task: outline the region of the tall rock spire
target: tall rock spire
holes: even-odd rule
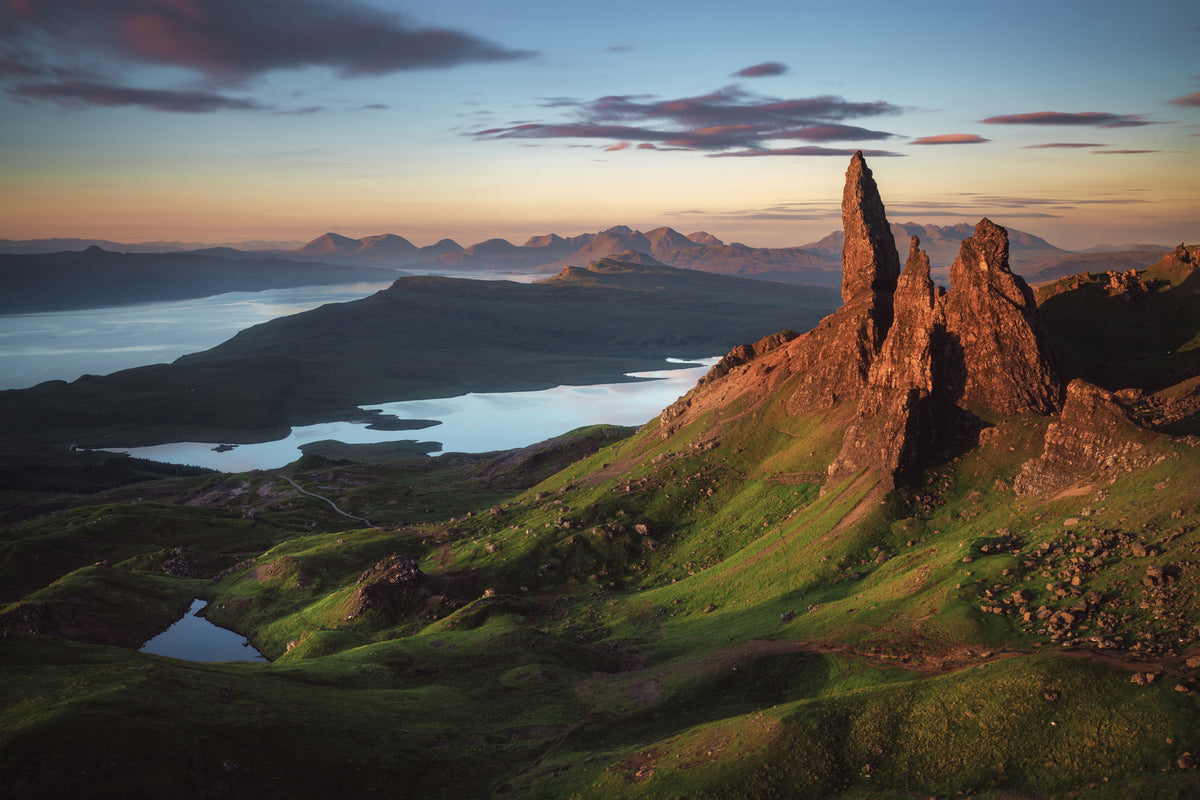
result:
[[[842,295],[843,303],[848,304],[868,292],[893,293],[901,270],[894,239],[876,183],[860,150],[852,157],[846,176],[842,204],[842,216],[844,232]]]
[[[846,478],[865,468],[879,468],[882,479],[889,488],[896,477],[913,469],[932,446],[935,415],[931,400],[934,390],[936,345],[942,324],[938,293],[930,277],[930,263],[927,253],[919,248],[919,238],[913,235],[905,269],[898,279],[894,300],[894,318],[880,353],[871,365],[866,389],[859,400],[855,418],[845,433],[840,453],[827,470],[830,482]]]
[[[808,344],[798,350],[791,367],[802,374],[800,384],[789,402],[789,411],[829,407],[839,402],[858,399],[866,386],[871,365],[879,353],[892,322],[892,300],[900,270],[894,240],[875,181],[862,153],[858,151],[851,160],[846,176],[842,207],[844,231],[842,299],[844,305],[807,335]]]

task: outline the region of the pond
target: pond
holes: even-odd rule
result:
[[[248,643],[245,638],[233,631],[219,627],[198,614],[208,605],[203,599],[195,599],[185,615],[164,631],[146,642],[138,651],[185,660],[200,662],[235,661],[267,662],[266,658]]]

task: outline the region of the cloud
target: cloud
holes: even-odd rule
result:
[[[636,49],[632,46],[626,45],[613,45],[605,48],[604,52],[613,54],[617,54],[631,52]]]
[[[799,156],[852,156],[858,151],[853,148],[829,148],[817,146],[804,146],[792,148],[744,150],[735,152],[709,154],[713,158],[730,157]],[[876,157],[884,157],[901,156],[901,154],[893,152],[880,150],[862,150],[863,156]]]
[[[1139,154],[1156,153],[1161,152],[1160,150],[1138,149],[1122,149],[1120,150],[1103,150],[1097,151],[1093,154],[1100,155],[1129,154]]]
[[[1054,142],[1035,145],[1027,145],[1024,149],[1066,148],[1088,148],[1103,147],[1107,145],[1100,143],[1082,143],[1060,142]]]
[[[156,89],[146,89],[79,81],[69,81],[56,83],[26,84],[9,91],[12,95],[25,100],[51,101],[67,106],[100,106],[109,107],[136,106],[158,111],[197,113],[231,110],[241,111],[265,109],[255,101],[230,97],[202,91],[179,91]]]
[[[885,131],[872,130],[854,126],[835,124],[813,125],[791,130],[782,131],[776,134],[775,139],[799,139],[816,142],[839,141],[855,141],[878,140],[892,138],[896,135]]]
[[[605,152],[615,152],[627,149],[630,147],[630,143],[626,142],[621,142],[610,146],[605,149]]]
[[[1144,119],[1143,115],[1116,114],[1108,112],[1058,112],[1045,111],[1018,114],[994,116],[981,120],[982,123],[993,124],[1059,125],[1066,126],[1091,126],[1105,128],[1136,127],[1158,123]]]
[[[610,95],[586,102],[560,97],[545,99],[541,107],[560,111],[575,118],[557,122],[522,122],[470,132],[466,135],[479,139],[565,139],[584,138],[647,144],[702,151],[736,150],[772,153],[770,141],[801,140],[815,142],[840,141],[870,141],[891,138],[893,133],[844,124],[849,119],[898,114],[902,108],[883,101],[857,102],[830,95],[782,100],[750,93],[735,85],[702,95],[664,100],[647,95]],[[791,148],[792,154],[804,154],[803,148]]]
[[[1173,105],[1189,107],[1200,107],[1200,92],[1196,92],[1191,94],[1173,99],[1169,101]]]
[[[462,31],[422,27],[400,15],[382,12],[358,0],[254,0],[109,0],[100,4],[90,0],[41,0],[10,6],[17,33],[41,35],[52,44],[87,48],[95,53],[106,50],[128,61],[185,67],[215,78],[242,78],[273,70],[322,66],[346,75],[382,74],[406,70],[449,67],[472,62],[512,61],[533,55],[526,51],[512,50]]]
[[[764,62],[759,64],[748,67],[733,73],[733,77],[765,77],[782,75],[787,71],[788,67],[780,62]]]
[[[71,83],[87,80],[126,92],[177,92],[173,89],[135,89],[124,76],[139,66],[159,65],[182,69],[210,85],[240,85],[271,71],[323,67],[343,77],[379,75],[403,71],[447,68],[470,63],[494,63],[530,58],[533,52],[511,49],[463,31],[423,27],[406,17],[377,9],[359,0],[161,0],[39,0],[35,2],[9,2],[0,36],[0,77],[9,84],[9,91],[31,100],[42,96],[59,102],[62,95],[45,89],[59,83],[67,94]],[[124,103],[162,110],[176,110],[171,102],[164,103]],[[86,104],[87,93],[79,93],[79,104]]]
[[[972,144],[989,142],[991,140],[972,134],[945,134],[916,138],[909,144],[924,145],[959,144]]]

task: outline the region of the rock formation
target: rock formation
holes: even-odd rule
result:
[[[892,303],[900,268],[894,240],[873,175],[859,150],[854,156],[847,171],[842,206],[845,243],[843,252],[842,307],[807,334],[805,347],[794,351],[793,371],[802,375],[802,381],[789,403],[792,411],[828,408],[838,402],[858,399],[867,384],[871,365],[879,353],[892,322]]]
[[[353,620],[372,608],[381,607],[388,609],[411,610],[424,598],[422,590],[427,578],[419,569],[414,558],[406,554],[393,553],[362,573],[351,599],[346,619]]]
[[[965,429],[977,432],[984,424],[973,414],[1055,413],[1061,406],[1062,384],[1039,327],[1034,297],[1026,282],[1009,269],[1007,231],[984,218],[964,241],[952,268],[950,293],[941,292],[931,281],[929,259],[914,236],[904,272],[900,274],[893,236],[874,179],[860,152],[851,159],[843,195],[843,306],[804,335],[780,334],[730,352],[697,387],[660,417],[664,438],[708,410],[716,411],[750,392],[766,398],[785,379],[793,384],[785,409],[792,415],[827,410],[848,401],[857,404],[838,455],[828,469],[828,485],[866,470],[876,472],[884,486],[919,466],[943,439],[954,436],[965,419]]]
[[[1107,483],[1123,472],[1146,468],[1162,458],[1145,446],[1157,436],[1133,423],[1115,394],[1080,380],[1069,383],[1061,416],[1048,426],[1044,439],[1044,450],[1040,456],[1025,463],[1014,482],[1017,495],[1044,494],[1059,490],[1083,479]]]
[[[935,355],[940,333],[944,328],[937,290],[931,280],[929,256],[919,248],[919,238],[913,236],[904,272],[900,276],[894,297],[894,318],[880,353],[871,365],[867,388],[860,399],[854,421],[846,431],[841,452],[828,469],[830,481],[848,477],[864,467],[881,467],[887,481],[915,466],[923,451],[930,449],[934,430],[933,392]]]
[[[1037,321],[1037,308],[1032,291],[1022,278],[1012,273],[1008,264],[1008,239],[1006,230],[985,218],[976,225],[975,234],[962,242],[960,253],[951,268],[951,290],[944,300],[949,351],[946,356],[951,391],[962,395],[952,399],[966,406],[977,406],[996,413],[1055,412],[1061,405],[1062,386]]]

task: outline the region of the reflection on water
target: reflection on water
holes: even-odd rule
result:
[[[232,661],[247,661],[266,662],[267,660],[241,636],[234,632],[217,626],[206,619],[196,615],[207,605],[204,600],[196,599],[183,617],[168,628],[144,644],[138,651],[185,660],[201,662]]]
[[[340,422],[295,428],[288,438],[263,444],[241,445],[224,452],[214,452],[215,443],[181,443],[119,450],[141,458],[206,467],[228,472],[278,468],[300,458],[300,444],[327,439],[354,444],[415,439],[440,442],[446,452],[487,452],[526,446],[588,424],[644,425],[691,388],[718,359],[714,358],[678,363],[701,364],[697,366],[629,374],[640,381],[586,386],[563,386],[537,391],[498,393],[473,393],[451,398],[387,403],[368,407],[405,419],[436,420],[441,424],[415,432],[373,431],[361,424]]]
[[[234,292],[207,297],[106,308],[9,315],[0,315],[0,390],[28,387],[49,380],[73,381],[85,373],[101,375],[133,367],[170,362],[183,355],[212,348],[246,328],[280,317],[305,311],[327,303],[344,302],[362,298],[391,285],[390,280],[248,292]],[[528,281],[547,276],[481,272],[469,275],[475,279]]]
[[[23,388],[48,380],[74,380],[84,374],[105,374],[133,367],[169,362],[185,354],[205,350],[226,341],[242,329],[279,317],[304,311],[326,303],[359,299],[389,286],[389,282],[304,287],[256,292],[236,292],[201,298],[98,309],[75,310],[16,315],[0,315],[0,389]]]

